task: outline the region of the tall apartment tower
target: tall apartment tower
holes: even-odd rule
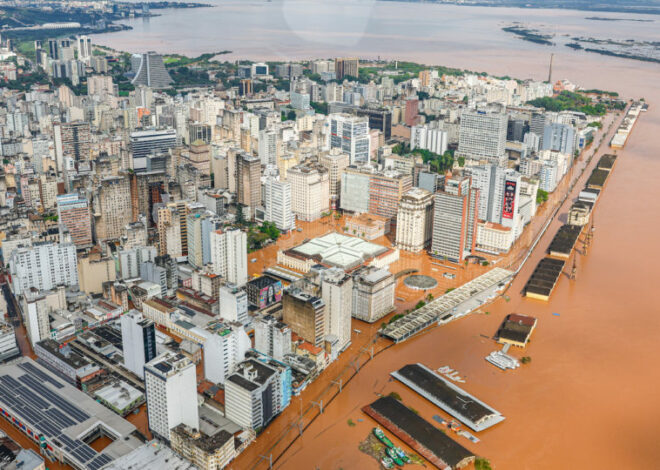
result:
[[[126,368],[144,380],[144,366],[157,356],[156,350],[155,327],[153,321],[143,317],[142,313],[136,310],[131,310],[120,317],[124,364]]]
[[[100,240],[116,239],[121,237],[123,228],[132,221],[131,204],[131,195],[129,178],[123,175],[103,178],[98,189],[97,204],[95,205],[96,229],[96,237]]]
[[[259,132],[258,139],[258,154],[262,164],[265,165],[269,164],[274,165],[277,163],[278,146],[278,132],[275,130],[268,130],[264,129]]]
[[[59,223],[65,226],[69,232],[73,243],[79,248],[87,247],[93,245],[92,232],[91,215],[87,199],[82,197],[77,193],[73,193],[57,196],[57,205],[58,219]]]
[[[476,229],[479,195],[479,189],[470,188],[470,178],[458,177],[447,181],[445,185],[445,192],[435,193],[432,243],[431,248],[432,256],[449,259],[454,262],[461,262],[467,254],[473,251],[476,241]]]
[[[335,58],[335,74],[337,79],[340,80],[344,79],[346,77],[352,77],[357,78],[359,75],[359,58]]]
[[[242,362],[245,358],[245,354],[251,346],[251,341],[244,329],[238,325],[231,325],[221,322],[211,322],[204,331],[206,338],[204,344],[204,374],[206,379],[213,383],[223,383],[233,371],[238,363]]]
[[[397,216],[396,239],[396,244],[398,248],[412,252],[419,252],[426,248],[430,243],[432,237],[433,219],[433,196],[431,192],[421,188],[412,188],[401,197]]]
[[[291,288],[284,292],[283,301],[283,321],[290,326],[293,331],[306,341],[317,347],[323,347],[325,335],[326,308],[325,304],[321,298],[311,295],[296,288]]]
[[[70,157],[76,161],[89,160],[91,156],[91,131],[89,122],[75,121],[68,123],[57,123],[53,125],[56,159],[56,163],[58,171],[63,171],[64,167],[64,157]]]
[[[177,135],[175,129],[164,129],[162,130],[149,130],[132,132],[130,135],[130,148],[133,156],[133,160],[137,160],[146,159],[147,156],[165,153],[176,146],[177,140]]]
[[[13,251],[9,259],[10,271],[14,295],[18,296],[30,288],[35,288],[39,290],[49,290],[61,285],[68,286],[78,285],[78,275],[76,249],[74,243],[55,243],[43,242],[36,243],[30,248],[18,248]]]
[[[353,280],[343,269],[337,268],[331,268],[322,272],[321,289],[323,302],[326,304],[326,311],[325,332],[326,336],[333,335],[338,338],[339,351],[343,350],[349,346],[351,342],[351,314],[352,302]]]
[[[287,170],[287,179],[291,185],[292,198],[291,205],[291,209],[298,219],[305,221],[312,221],[320,218],[322,213],[329,210],[329,178],[328,171],[323,167],[319,165],[297,165]]]
[[[166,441],[170,441],[170,430],[180,424],[184,424],[192,428],[199,429],[199,420],[197,400],[197,384],[195,366],[191,361],[181,354],[167,351],[144,366],[149,429],[156,436]]]
[[[360,117],[347,114],[332,114],[329,116],[330,122],[330,147],[339,149],[349,155],[350,164],[365,163],[369,162],[370,149],[369,120],[367,117]]]
[[[319,156],[319,163],[328,170],[329,180],[329,187],[330,203],[331,209],[338,209],[340,204],[341,176],[345,168],[349,166],[350,162],[350,158],[349,155],[338,148],[332,148],[329,152],[325,152]]]
[[[166,69],[161,55],[151,51],[143,54],[134,54],[131,58],[132,73],[135,75],[131,81],[132,85],[141,85],[156,89],[169,87],[173,81]]]
[[[260,352],[269,356],[278,361],[282,361],[284,356],[291,353],[291,328],[286,324],[278,320],[273,315],[267,315],[255,321],[255,349]]]
[[[485,221],[504,225],[515,229],[518,221],[520,188],[522,183],[522,176],[514,170],[500,167],[495,165],[470,166],[471,186],[479,190],[478,218]]]
[[[496,164],[503,166],[506,161],[505,149],[508,120],[506,113],[488,113],[481,111],[464,111],[461,116],[459,135],[458,156],[462,156],[467,159],[478,160],[487,160]]]
[[[200,269],[207,264],[211,263],[211,255],[210,234],[217,229],[217,220],[211,211],[208,211],[194,213],[188,214],[187,218],[188,262],[195,268]]]
[[[294,215],[291,208],[291,183],[286,181],[280,181],[273,177],[267,177],[264,186],[264,202],[265,212],[264,219],[274,223],[279,230],[287,231],[292,230],[295,226],[295,222]]]
[[[88,36],[78,36],[76,39],[77,48],[78,52],[78,60],[86,63],[89,62],[92,57],[93,53],[92,48],[92,39]]]
[[[238,229],[231,229],[229,230],[219,230],[215,231],[210,234],[211,253],[211,261],[213,268],[213,272],[223,277],[228,282],[242,287],[248,280],[247,269],[247,237],[246,233]]]
[[[249,207],[251,216],[254,218],[255,208],[261,205],[261,185],[260,181],[261,173],[261,163],[258,157],[252,156],[246,153],[242,153],[236,157],[236,179],[237,199],[238,203]]]

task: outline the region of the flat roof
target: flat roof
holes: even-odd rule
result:
[[[324,263],[340,267],[344,269],[349,269],[363,263],[368,260],[387,252],[389,248],[374,243],[368,242],[360,238],[344,235],[334,232],[324,236],[313,239],[287,251],[308,258],[314,258]]]
[[[29,358],[22,358],[13,364],[0,366],[0,403],[5,419],[15,418],[27,433],[28,428],[37,436],[42,436],[49,445],[62,451],[66,461],[78,468],[98,470],[115,459],[129,453],[141,444],[132,434],[136,430],[135,426],[100,404],[76,388],[60,380],[46,369]],[[100,426],[114,439],[100,454],[82,441],[86,436],[96,430]]]
[[[425,398],[462,422],[475,431],[482,431],[506,419],[497,411],[421,364],[409,364],[396,371],[391,373],[392,376],[420,394]]]
[[[136,470],[159,469],[198,470],[194,464],[182,458],[166,445],[154,440],[147,443],[107,465],[103,470]]]
[[[450,468],[455,468],[468,462],[474,458],[474,454],[456,442],[439,429],[421,417],[399,401],[391,397],[387,396],[380,398],[371,404],[363,408],[363,411],[373,418],[439,468],[443,469]]]
[[[525,287],[525,294],[529,293],[549,297],[557,282],[565,264],[566,261],[547,257],[541,260],[530,277]]]
[[[132,403],[144,396],[141,392],[127,383],[119,381],[108,385],[94,392],[94,396],[99,398],[110,404],[117,409],[122,410],[129,406]]]

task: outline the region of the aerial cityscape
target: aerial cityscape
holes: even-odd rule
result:
[[[654,300],[660,254],[655,248],[660,201],[655,175],[660,174],[660,55],[657,2],[527,1],[262,0],[158,1],[0,0],[0,423],[0,469],[16,470],[415,469],[657,468],[660,452],[657,442],[660,312]]]

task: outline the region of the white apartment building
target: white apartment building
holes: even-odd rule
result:
[[[457,156],[462,156],[468,159],[478,160],[487,159],[501,164],[506,158],[505,153],[506,137],[508,121],[508,116],[504,113],[487,113],[480,111],[464,111],[461,116],[459,136],[459,142]]]
[[[321,285],[322,299],[326,306],[325,332],[326,338],[330,335],[337,337],[338,341],[338,349],[341,351],[347,348],[351,342],[351,315],[353,288],[353,279],[343,269],[337,268],[331,268],[322,272],[321,277],[322,278]]]
[[[506,227],[500,224],[478,220],[476,232],[476,250],[492,254],[498,255],[509,251],[514,241],[514,232],[511,227]]]
[[[38,290],[31,288],[23,292],[20,305],[28,337],[33,347],[38,342],[45,339],[50,338],[50,330],[49,313],[50,309],[47,303],[45,296],[41,294]]]
[[[319,157],[319,163],[328,170],[329,178],[329,194],[332,208],[334,209],[338,208],[338,202],[340,198],[341,178],[344,169],[350,165],[350,158],[348,154],[337,148],[333,148],[328,152],[322,153]]]
[[[153,434],[167,441],[170,441],[170,429],[182,423],[192,428],[199,429],[199,422],[197,396],[197,384],[195,366],[191,361],[181,354],[167,352],[157,357],[145,365],[145,380],[149,428]]]
[[[414,188],[404,193],[399,203],[399,207],[397,215],[396,242],[397,247],[406,251],[417,252],[421,251],[429,245],[432,237],[433,219],[433,195],[430,191],[420,188]]]
[[[269,356],[278,361],[282,361],[284,356],[291,353],[291,327],[269,315],[259,319],[254,323],[255,331],[255,349],[261,353]]]
[[[427,124],[423,126],[415,126],[411,127],[410,145],[411,150],[418,148],[431,151],[432,152],[441,155],[447,151],[448,145],[448,133],[443,130],[429,127]]]
[[[296,165],[288,170],[287,175],[287,179],[291,184],[292,199],[291,202],[291,209],[298,218],[303,221],[312,221],[320,218],[321,214],[329,210],[329,175],[327,170],[319,165],[312,166],[306,165]]]
[[[329,116],[330,122],[330,148],[336,148],[348,154],[350,159],[350,164],[363,163],[368,163],[370,152],[369,121],[367,117],[360,117],[347,114],[332,114]]]
[[[231,229],[229,230],[219,230],[211,232],[210,236],[211,252],[211,261],[214,273],[223,277],[226,281],[242,287],[248,280],[247,269],[247,237],[246,233],[238,229]]]
[[[19,296],[28,289],[32,287],[42,290],[50,290],[60,285],[71,286],[78,284],[78,274],[76,248],[73,243],[38,243],[29,248],[19,248],[14,250],[9,261],[12,278],[12,287],[15,295]]]
[[[264,129],[264,130],[259,131],[258,140],[258,155],[263,165],[269,165],[267,164],[275,165],[277,164],[278,150],[278,132],[275,130],[268,130]]]
[[[241,362],[245,359],[245,354],[251,346],[251,341],[241,324],[231,324],[219,321],[208,324],[204,331],[206,338],[204,345],[204,372],[205,378],[213,383],[224,383],[227,378],[234,370],[237,364]]]
[[[279,181],[276,177],[268,176],[264,184],[264,198],[265,214],[264,219],[274,223],[279,230],[286,231],[292,230],[295,226],[295,222],[294,215],[291,209],[291,183],[287,181]]]
[[[131,310],[120,317],[120,321],[122,336],[122,343],[124,366],[129,370],[138,376],[144,379],[144,365],[156,357],[156,350],[155,327],[153,321],[145,318],[142,313],[136,310]]]

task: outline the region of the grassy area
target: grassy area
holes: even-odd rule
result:
[[[36,52],[35,48],[34,41],[19,41],[16,46],[18,53],[32,60],[36,60]]]

